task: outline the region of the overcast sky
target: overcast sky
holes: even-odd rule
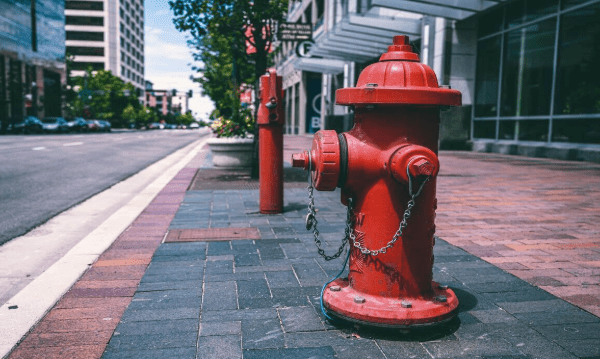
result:
[[[190,108],[197,119],[206,119],[214,107],[210,99],[200,96],[200,85],[191,81],[190,77],[193,73],[191,68],[193,61],[191,52],[186,43],[186,35],[176,30],[172,21],[173,15],[166,0],[145,1],[145,79],[154,83],[154,89],[162,89],[184,91],[193,90],[193,96],[190,100]]]

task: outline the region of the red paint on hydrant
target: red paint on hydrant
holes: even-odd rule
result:
[[[260,106],[258,110],[257,122],[259,127],[259,190],[260,200],[259,209],[262,214],[272,214],[281,213],[283,209],[283,133],[284,115],[282,81],[282,77],[277,75],[274,69],[270,69],[268,74],[260,77]]]
[[[336,104],[355,106],[354,128],[350,131],[339,135],[330,130],[319,131],[315,136],[310,152],[295,154],[292,160],[294,166],[312,170],[311,176],[317,190],[333,190],[337,187],[342,188],[342,203],[348,205],[351,199],[354,217],[352,226],[355,239],[350,241],[349,276],[334,281],[325,288],[323,299],[326,310],[332,315],[354,322],[387,327],[407,327],[438,323],[451,318],[457,313],[458,301],[453,291],[432,281],[436,199],[436,178],[440,165],[437,157],[440,114],[440,106],[461,106],[461,93],[447,88],[440,88],[433,70],[419,62],[418,55],[412,52],[407,36],[395,36],[393,45],[381,56],[380,61],[367,67],[361,74],[356,87],[336,90]],[[414,206],[400,237],[393,241],[412,197],[409,192],[410,186],[414,195],[423,183],[422,190],[414,200]]]

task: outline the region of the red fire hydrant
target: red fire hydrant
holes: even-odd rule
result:
[[[283,208],[283,129],[284,119],[282,81],[282,77],[277,75],[275,69],[270,69],[268,74],[260,77],[260,106],[258,110],[257,121],[259,128],[259,176],[260,198],[259,210],[263,214],[270,214],[281,213]]]
[[[461,92],[439,87],[435,74],[431,68],[420,63],[418,55],[413,51],[406,36],[395,36],[393,45],[380,57],[380,61],[369,66],[361,73],[356,88],[345,88],[336,90],[336,104],[355,106],[355,124],[353,130],[338,135],[332,129],[316,132],[311,151],[292,155],[293,166],[312,170],[312,181],[317,190],[330,191],[340,186],[342,203],[349,207],[347,238],[350,245],[349,276],[332,281],[324,290],[323,301],[327,312],[333,316],[359,323],[388,327],[405,327],[436,323],[452,318],[456,312],[458,301],[453,291],[432,281],[432,274],[436,200],[436,176],[439,170],[438,149],[440,106],[461,106]],[[311,224],[313,214],[309,211],[307,229]]]

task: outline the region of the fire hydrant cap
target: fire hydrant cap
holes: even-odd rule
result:
[[[379,62],[372,64],[363,70],[359,77],[356,87],[339,89],[336,92],[336,105],[367,105],[371,104],[394,105],[421,105],[458,106],[462,105],[462,97],[459,91],[439,87],[435,73],[429,66],[420,63],[418,54],[413,52],[407,36],[395,36],[392,45],[388,47],[388,52],[382,55]]]

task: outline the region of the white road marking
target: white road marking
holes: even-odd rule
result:
[[[46,147],[36,147],[32,148],[32,150],[37,151],[46,149]]]
[[[76,146],[81,145],[84,143],[82,142],[74,142],[70,143],[66,143],[62,145],[64,146]]]

